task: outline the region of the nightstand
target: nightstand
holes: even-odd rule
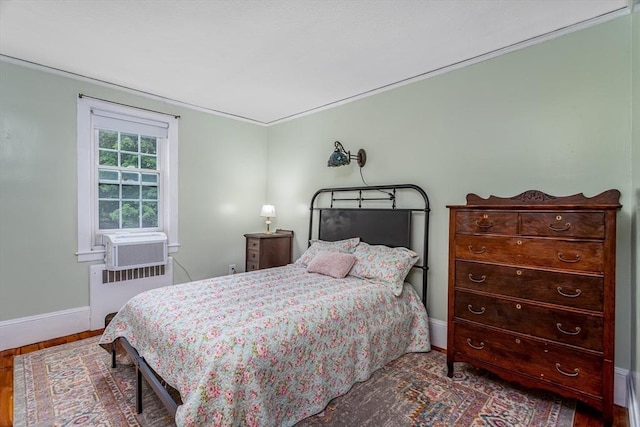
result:
[[[246,253],[245,272],[268,268],[287,265],[292,262],[293,236],[293,231],[287,230],[277,230],[273,234],[257,233],[245,234],[246,242]]]

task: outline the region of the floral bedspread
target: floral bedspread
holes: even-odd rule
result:
[[[309,272],[303,268],[291,265],[254,272],[227,276],[151,290],[133,297],[120,311],[105,330],[100,343],[109,343],[123,335],[155,371],[180,392],[183,403],[176,412],[177,426],[262,426],[291,425],[322,410],[331,399],[347,392],[355,382],[366,380],[376,370],[407,352],[430,351],[427,313],[416,292],[407,283],[400,297],[396,297],[388,286],[348,276],[344,280]]]

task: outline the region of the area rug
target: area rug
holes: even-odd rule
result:
[[[368,381],[356,384],[348,393],[331,401],[323,412],[300,422],[297,427],[326,426],[529,426],[572,426],[575,412],[575,401],[563,399],[551,393],[533,391],[505,383],[489,374],[463,363],[456,363],[454,379],[446,378],[446,356],[436,351],[427,353],[407,354],[374,373]],[[157,397],[146,386],[143,393],[143,414],[135,414],[135,372],[133,366],[122,365],[112,370],[110,354],[97,345],[98,336],[87,339],[18,356],[14,359],[14,426],[135,426],[170,427],[174,424]]]

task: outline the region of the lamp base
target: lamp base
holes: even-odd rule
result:
[[[266,221],[265,221],[267,228],[265,234],[269,235],[274,233],[270,230],[270,226],[271,222],[268,217]]]

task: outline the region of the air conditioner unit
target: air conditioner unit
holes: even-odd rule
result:
[[[107,270],[120,270],[162,265],[167,263],[167,237],[165,233],[159,232],[148,232],[144,233],[124,233],[104,234],[105,254],[105,262]]]

